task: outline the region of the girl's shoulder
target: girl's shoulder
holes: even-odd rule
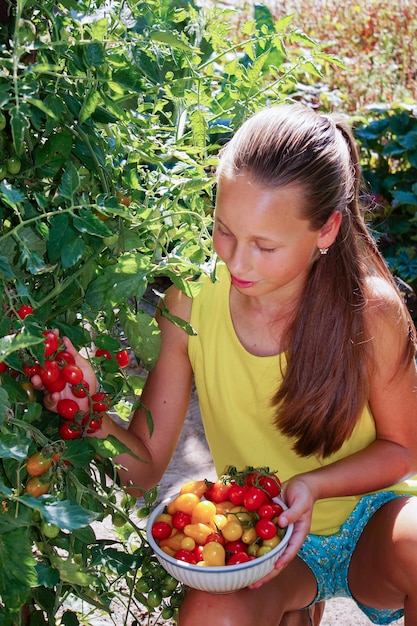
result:
[[[367,279],[366,284],[365,321],[368,337],[372,341],[377,360],[384,360],[392,365],[400,363],[407,351],[406,347],[410,340],[410,331],[412,322],[404,300],[394,283],[384,278],[372,276]]]
[[[189,323],[191,314],[192,298],[187,295],[180,289],[174,285],[171,285],[166,291],[164,297],[164,307],[168,310],[170,314],[179,318]]]

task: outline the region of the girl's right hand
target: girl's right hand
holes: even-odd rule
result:
[[[97,381],[95,373],[89,361],[79,354],[68,337],[62,337],[66,349],[74,357],[75,363],[83,371],[84,379],[88,384],[90,394],[95,394],[97,387]],[[36,389],[45,391],[43,403],[46,408],[51,411],[55,411],[59,400],[67,398],[75,399],[68,384],[61,392],[47,392],[43,384],[39,375],[34,375],[31,379],[33,385]],[[76,398],[81,411],[89,411],[89,400],[87,396],[86,398]]]

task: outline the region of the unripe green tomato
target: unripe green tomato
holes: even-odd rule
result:
[[[166,620],[170,619],[173,617],[174,613],[174,609],[171,607],[164,607],[164,608],[161,613],[161,617]]]
[[[159,590],[153,590],[148,593],[147,599],[147,603],[149,607],[154,608],[158,607],[161,604],[162,600],[162,595]]]
[[[135,497],[129,494],[125,494],[121,499],[120,506],[124,509],[128,510],[132,509],[135,505],[137,501]]]
[[[137,581],[135,589],[140,593],[148,593],[150,589],[149,585],[145,578],[142,577]]]
[[[10,174],[15,175],[19,173],[21,169],[21,163],[20,159],[16,156],[12,157],[10,157],[7,161],[7,169]]]
[[[45,537],[51,538],[55,538],[59,533],[60,531],[59,527],[52,523],[43,521],[41,525],[41,531]]]
[[[126,524],[126,520],[122,514],[115,511],[112,515],[112,521],[113,525],[117,528],[121,528],[122,527]]]
[[[150,512],[150,508],[145,506],[143,507],[138,508],[136,514],[139,519],[143,519],[149,516]]]
[[[2,112],[0,112],[0,131],[3,131],[5,129],[6,125],[6,118]]]

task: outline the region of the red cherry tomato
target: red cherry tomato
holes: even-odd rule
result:
[[[196,564],[197,562],[196,558],[193,552],[184,549],[180,549],[175,553],[174,557],[178,560],[179,560],[192,564]]]
[[[89,385],[87,381],[83,380],[79,385],[73,386],[71,387],[71,391],[74,396],[78,398],[83,398],[87,396],[87,392],[89,391]]]
[[[193,551],[194,559],[195,557],[196,563],[197,563],[204,560],[203,557],[203,545],[199,545],[197,544]]]
[[[130,361],[129,356],[127,350],[122,350],[118,352],[116,352],[115,357],[118,364],[120,368],[124,368],[128,366]]]
[[[74,400],[68,398],[60,399],[57,405],[57,411],[65,420],[73,421],[77,413],[80,409],[78,403]]]
[[[258,481],[258,486],[264,490],[272,498],[279,496],[281,489],[281,482],[276,475],[271,474],[270,476],[264,475],[259,476]]]
[[[53,331],[46,331],[42,333],[45,338],[44,343],[45,350],[44,351],[44,356],[47,357],[52,356],[58,349],[59,342],[57,337]]]
[[[266,493],[259,488],[255,487],[248,487],[246,492],[244,496],[244,501],[243,503],[246,509],[250,511],[254,511],[258,509],[261,505],[265,503],[267,499]]]
[[[61,372],[61,376],[65,381],[71,385],[76,385],[80,384],[83,380],[83,371],[77,365],[73,364],[67,364],[62,368]]]
[[[90,396],[93,403],[92,407],[93,411],[97,413],[101,413],[107,411],[110,407],[110,401],[107,395],[103,393],[97,393]]]
[[[64,422],[60,424],[59,431],[60,437],[65,440],[71,440],[79,438],[82,434],[82,428],[78,424],[71,422]]]
[[[224,502],[228,500],[228,496],[230,485],[226,484],[219,480],[211,484],[208,489],[204,493],[204,497],[209,500],[215,503],[219,503]]]
[[[63,391],[62,390],[66,387],[66,382],[60,376],[58,379],[52,382],[45,384],[45,386],[50,393]]]
[[[173,513],[172,518],[172,524],[174,528],[178,530],[182,530],[185,526],[191,523],[191,515],[182,511],[177,511]]]
[[[244,542],[240,540],[235,540],[237,541],[232,541],[226,542],[225,547],[226,553],[232,553],[230,554],[239,553],[246,553],[248,549],[248,547]]]
[[[247,485],[238,485],[237,483],[233,483],[230,488],[228,498],[233,504],[238,505],[242,505],[244,500],[244,496],[247,489]]]
[[[38,373],[44,386],[48,389],[48,384],[52,383],[56,381],[60,378],[60,370],[58,365],[55,360],[46,360],[43,367],[39,367]]]
[[[260,518],[271,519],[276,515],[274,507],[272,504],[267,503],[262,505],[258,508],[257,513],[260,517]]]
[[[0,374],[2,374],[6,372],[8,368],[6,364],[7,363],[1,362],[0,363]]]
[[[225,540],[221,532],[213,532],[207,536],[205,543],[215,542],[219,543],[223,546],[225,546]]]
[[[277,533],[277,529],[274,523],[271,519],[261,518],[255,525],[255,529],[257,534],[260,539],[265,540],[273,538]]]
[[[243,563],[247,562],[252,559],[251,558],[247,553],[243,552],[238,552],[233,554],[227,559],[226,564],[227,565],[234,565]]]
[[[172,529],[171,525],[169,523],[162,521],[158,521],[153,524],[151,531],[152,535],[155,539],[160,540],[167,539],[171,535]]]
[[[20,319],[25,319],[25,317],[33,313],[33,308],[29,305],[22,305],[18,310],[17,312]]]
[[[102,419],[97,419],[93,417],[91,419],[88,414],[83,418],[82,423],[83,425],[87,426],[86,432],[89,434],[92,434],[100,430],[102,423]]]
[[[38,374],[39,368],[40,366],[37,364],[31,366],[23,365],[23,371],[25,372],[26,376],[30,378],[35,375]]]
[[[73,365],[75,364],[75,360],[73,356],[70,352],[66,350],[62,350],[62,351],[58,353],[55,357],[55,360],[61,365]]]
[[[95,353],[95,356],[98,357],[103,357],[107,359],[107,360],[111,360],[111,356],[110,352],[106,349],[102,349],[98,348]]]

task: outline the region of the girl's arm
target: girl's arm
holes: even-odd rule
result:
[[[188,355],[188,337],[185,331],[163,316],[158,312],[157,319],[162,335],[161,351],[155,367],[148,375],[141,398],[141,403],[152,416],[154,430],[150,435],[145,409],[140,409],[135,412],[127,430],[113,421],[109,416],[105,416],[101,430],[95,436],[105,439],[110,433],[125,444],[141,461],[128,454],[124,454],[114,459],[123,467],[118,473],[124,485],[134,485],[144,489],[149,489],[158,483],[164,472],[176,447],[186,414],[191,393],[193,374]],[[189,322],[192,301],[174,286],[166,292],[165,303],[170,313]],[[137,490],[131,489],[133,495],[141,495]]]

